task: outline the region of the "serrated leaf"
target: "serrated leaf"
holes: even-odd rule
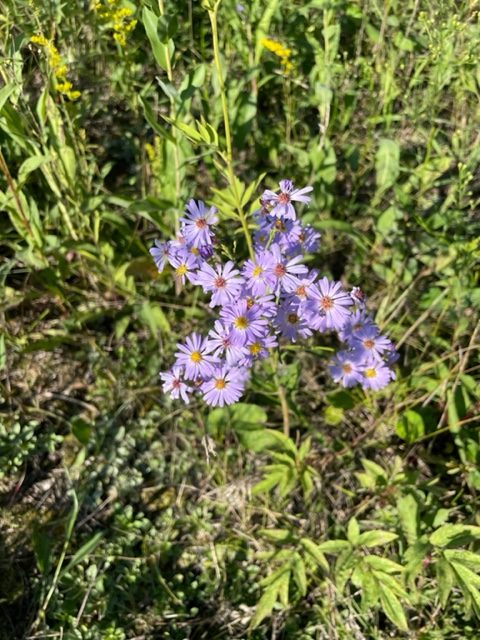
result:
[[[320,549],[319,545],[307,538],[301,538],[300,542],[302,546],[305,550],[316,562],[320,566],[327,572],[329,571],[329,565],[326,559],[324,553]]]
[[[255,613],[250,622],[250,629],[255,629],[264,619],[270,615],[277,600],[279,587],[274,583],[264,592],[256,607]]]
[[[318,550],[324,553],[336,554],[347,550],[351,550],[352,546],[349,541],[345,540],[331,540],[320,543],[318,546]]]
[[[451,566],[444,558],[440,558],[436,563],[435,566],[440,602],[442,607],[445,607],[455,582],[455,576]]]
[[[475,553],[471,551],[465,550],[454,550],[446,549],[443,553],[444,557],[450,562],[457,562],[478,570],[480,570],[480,554]]]
[[[406,616],[400,601],[394,593],[388,587],[383,584],[379,584],[380,596],[382,607],[386,615],[396,627],[403,631],[408,631],[408,626]]]
[[[307,581],[304,562],[300,554],[296,553],[292,565],[293,575],[295,583],[301,595],[305,596],[307,592]]]
[[[404,567],[401,565],[391,560],[375,555],[367,555],[364,559],[365,562],[370,565],[373,569],[387,573],[395,573],[404,571]]]
[[[431,544],[437,547],[444,547],[450,545],[460,545],[470,541],[472,539],[480,539],[480,527],[471,525],[453,524],[446,524],[441,527],[431,534],[429,540]]]
[[[371,547],[382,546],[387,544],[398,538],[398,535],[394,533],[380,530],[374,530],[365,532],[359,535],[357,544],[362,546]]]

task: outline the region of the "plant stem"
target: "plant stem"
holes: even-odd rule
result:
[[[277,392],[280,403],[282,413],[283,427],[283,432],[285,436],[289,437],[290,433],[290,423],[289,410],[287,398],[286,394],[285,389],[281,383],[278,376],[279,362],[279,352],[275,351],[273,352],[272,357],[274,363],[275,373],[275,379],[277,386]]]
[[[179,201],[181,188],[180,171],[180,158],[177,134],[174,127],[172,127],[172,135],[174,142],[174,150],[175,178],[175,190],[177,203]],[[173,85],[173,73],[167,42],[166,49],[166,70],[169,83]],[[175,99],[171,94],[170,97],[170,116],[174,122],[177,116],[176,110]],[[177,207],[174,212],[175,220],[174,219],[175,231],[178,235],[179,229],[179,217]],[[163,0],[158,0],[159,10],[162,17],[165,13],[164,2]]]
[[[219,81],[224,125],[226,149],[226,155],[222,154],[226,166],[228,178],[236,204],[238,216],[242,226],[250,257],[254,260],[254,250],[246,216],[244,212],[240,196],[238,190],[237,180],[234,172],[233,159],[233,151],[232,138],[227,98],[221,61],[220,56],[220,48],[219,44],[217,16],[221,0],[217,0],[213,9],[208,10],[212,31],[214,61]]]

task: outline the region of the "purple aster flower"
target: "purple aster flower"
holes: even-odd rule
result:
[[[303,227],[298,239],[298,241],[302,251],[305,253],[312,253],[316,252],[319,248],[320,244],[321,234],[314,229],[312,226]]]
[[[295,201],[307,204],[311,201],[310,197],[305,195],[313,190],[313,186],[308,186],[302,189],[295,189],[292,180],[283,180],[279,182],[280,189],[280,193],[278,194],[270,190],[265,190],[262,199],[267,200],[274,206],[269,214],[279,217],[296,220],[296,212],[291,202]]]
[[[342,328],[339,332],[339,336],[343,341],[347,342],[350,346],[354,346],[354,340],[359,333],[359,332],[368,327],[375,326],[371,317],[362,309],[354,311],[347,320]]]
[[[318,270],[313,269],[307,273],[306,277],[296,279],[296,285],[291,294],[292,299],[303,308],[305,304],[312,296],[312,292],[315,288],[314,283],[318,276]]]
[[[213,349],[215,357],[224,355],[226,360],[227,364],[232,366],[239,364],[248,352],[247,348],[240,344],[237,336],[233,333],[231,328],[224,325],[220,320],[215,320],[214,329],[210,330],[209,335],[209,342]]]
[[[282,303],[278,309],[278,313],[275,322],[281,333],[285,337],[289,338],[292,342],[296,342],[298,336],[306,338],[312,335],[312,332],[305,318],[302,314],[299,304],[292,304],[291,301],[287,300]]]
[[[189,404],[189,399],[188,395],[192,390],[190,386],[183,381],[183,367],[174,365],[171,370],[161,373],[160,376],[163,382],[163,391],[166,393],[170,393],[170,398],[177,399],[181,398],[186,404]]]
[[[185,379],[194,380],[212,375],[215,366],[218,361],[218,357],[212,354],[213,347],[207,339],[195,332],[186,338],[185,344],[178,343],[176,347],[180,350],[174,354],[177,358],[176,365],[185,366]]]
[[[268,288],[273,289],[276,282],[276,278],[273,272],[275,264],[272,253],[268,250],[256,252],[254,260],[250,259],[245,262],[242,273],[245,278],[248,289],[255,296],[266,294]]]
[[[242,300],[237,303],[226,306],[220,311],[220,318],[224,321],[227,326],[231,327],[233,336],[238,340],[238,344],[244,345],[247,341],[252,341],[265,334],[268,321],[261,316],[261,311],[255,307],[249,308],[246,300]]]
[[[342,386],[347,387],[351,387],[359,383],[363,383],[363,361],[360,353],[354,350],[355,351],[341,351],[336,354],[330,365],[330,371],[335,382],[341,382]]]
[[[394,371],[387,366],[383,361],[371,360],[363,364],[363,375],[362,386],[367,389],[371,389],[376,391],[381,389],[388,385],[390,381],[396,378]]]
[[[190,282],[195,283],[195,276],[194,272],[198,267],[196,256],[183,251],[178,253],[170,258],[170,263],[175,270],[174,275],[175,279],[181,281],[183,286],[187,277]]]
[[[278,346],[278,341],[275,335],[268,334],[267,335],[260,337],[249,343],[246,346],[247,353],[240,363],[242,365],[248,367],[252,367],[256,361],[262,360],[268,358],[272,349]]]
[[[245,387],[245,372],[241,371],[237,368],[231,368],[224,365],[215,367],[211,377],[202,384],[201,389],[205,401],[208,405],[221,407],[232,404],[238,401],[244,393]]]
[[[340,282],[330,282],[327,277],[322,277],[311,291],[311,300],[308,301],[307,308],[309,316],[310,326],[314,329],[322,331],[334,329],[341,330],[351,313],[349,308],[353,303],[349,294],[342,289]]]
[[[394,348],[392,342],[387,338],[379,333],[379,328],[375,325],[369,325],[357,332],[352,341],[352,346],[364,351],[367,356],[378,360],[381,359],[385,351],[390,351]]]
[[[351,289],[350,296],[351,296],[353,301],[359,308],[364,309],[366,305],[366,296],[365,294],[360,287],[356,286]]]
[[[299,263],[303,260],[303,256],[297,256],[290,259],[282,255],[278,245],[274,245],[271,250],[274,260],[274,264],[273,273],[276,278],[276,290],[277,294],[281,288],[287,292],[293,291],[297,285],[297,276],[305,274],[309,271],[306,266]]]
[[[163,271],[170,256],[172,252],[172,245],[170,241],[162,242],[158,240],[155,240],[155,247],[152,247],[149,251],[153,258],[159,272]]]
[[[277,311],[277,306],[274,294],[267,294],[259,296],[252,296],[244,293],[245,299],[246,299],[248,308],[256,310],[262,316],[268,318],[272,318],[276,315]]]
[[[299,239],[302,231],[302,227],[297,221],[277,218],[274,225],[275,233],[273,244],[277,244],[281,249],[282,253],[291,255],[299,252],[300,246]]]
[[[202,267],[197,273],[195,277],[195,283],[200,284],[205,292],[212,292],[212,298],[209,306],[224,305],[231,303],[238,299],[241,291],[244,280],[239,271],[232,261],[228,261],[224,266],[217,264],[214,268],[205,262]]]
[[[186,216],[180,219],[182,223],[182,232],[188,242],[198,247],[212,244],[213,233],[209,227],[218,222],[217,210],[214,206],[208,210],[204,202],[191,199],[186,207],[187,211]]]

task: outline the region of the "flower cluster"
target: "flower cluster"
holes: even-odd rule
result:
[[[120,0],[95,0],[93,7],[100,17],[112,25],[113,31],[113,37],[119,44],[122,48],[126,46],[128,36],[134,29],[138,21],[132,18],[134,12],[130,8],[118,6]]]
[[[235,403],[242,397],[254,364],[268,357],[281,340],[295,342],[309,337],[315,332],[335,331],[345,346],[335,357],[330,366],[334,380],[347,387],[359,384],[365,388],[379,390],[395,377],[391,366],[396,358],[396,352],[390,340],[383,336],[366,311],[365,298],[358,286],[348,293],[339,282],[332,281],[304,265],[304,255],[319,248],[320,234],[311,227],[302,225],[297,218],[294,203],[309,204],[312,186],[297,190],[291,180],[281,180],[279,193],[267,189],[260,199],[261,207],[255,214],[258,228],[254,235],[254,255],[238,267],[231,259],[222,264],[218,251],[214,228],[218,220],[217,210],[193,199],[187,205],[179,236],[174,240],[163,242],[157,241],[150,251],[160,272],[168,264],[173,268],[175,279],[184,285],[187,281],[202,288],[210,297],[210,308],[218,308],[218,317],[206,337],[195,332],[177,345],[176,360],[171,370],[161,374],[164,391],[188,404],[191,393],[200,393],[207,404],[217,406]]]
[[[279,42],[273,39],[269,38],[265,38],[261,40],[261,44],[279,58],[282,66],[283,71],[287,76],[292,72],[293,68],[293,63],[291,62],[292,50],[289,48],[285,47]]]
[[[55,90],[64,95],[73,101],[78,99],[82,93],[73,89],[72,83],[67,78],[68,68],[55,45],[43,35],[34,35],[29,39],[33,43],[44,48],[47,56],[49,66],[53,72],[53,76],[55,84]]]

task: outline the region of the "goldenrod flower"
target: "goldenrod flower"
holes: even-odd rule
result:
[[[261,40],[261,44],[279,58],[285,74],[288,75],[293,69],[293,64],[290,59],[292,55],[292,49],[286,47],[279,42],[270,38],[265,38]]]
[[[112,23],[113,33],[114,40],[124,47],[127,41],[127,37],[137,24],[137,20],[132,18],[133,12],[130,8],[122,7],[118,7],[119,0],[97,0],[93,6],[98,15],[107,22]]]
[[[53,72],[55,90],[64,95],[73,101],[79,98],[81,94],[79,91],[72,91],[72,83],[66,79],[68,71],[68,66],[64,62],[61,55],[55,45],[42,34],[31,36],[30,41],[35,44],[44,48],[49,66]]]

